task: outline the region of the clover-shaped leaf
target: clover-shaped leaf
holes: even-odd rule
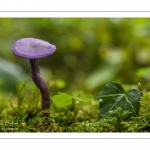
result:
[[[99,114],[108,115],[106,116],[111,116],[109,112],[109,111],[114,110],[115,110],[120,107],[123,109],[121,110],[126,110],[133,113],[131,114],[134,116],[135,116],[139,115],[140,101],[140,97],[143,95],[141,91],[134,89],[131,90],[127,92],[125,92],[121,85],[115,82],[111,82],[107,84],[104,89],[97,94],[95,95],[94,99],[100,101],[100,107]]]
[[[81,101],[88,102],[92,101],[92,99],[84,97],[81,97],[69,95],[65,93],[58,92],[58,94],[54,96],[53,95],[52,101],[56,104],[60,106],[64,106],[71,105],[73,102],[73,100]]]
[[[59,95],[57,95],[53,96],[52,101],[56,104],[62,106],[64,106],[72,104],[72,97],[69,95],[64,93],[60,93],[59,91]]]

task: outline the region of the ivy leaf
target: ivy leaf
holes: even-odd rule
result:
[[[111,116],[109,112],[109,111],[114,110],[115,110],[120,107],[123,109],[121,110],[127,110],[133,113],[131,114],[134,116],[135,116],[139,115],[140,101],[140,97],[143,95],[141,91],[134,89],[131,90],[126,93],[120,84],[119,84],[115,82],[111,82],[107,84],[104,89],[97,94],[96,94],[94,98],[95,100],[99,100],[100,102],[99,114],[108,115],[106,116]]]

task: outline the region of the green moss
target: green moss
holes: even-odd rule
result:
[[[98,122],[98,111],[99,103],[93,100],[89,102],[80,101],[76,101],[75,105],[76,113],[74,113],[74,109],[72,105],[66,106],[57,106],[52,102],[50,111],[51,115],[50,119],[45,120],[45,118],[41,115],[45,112],[41,110],[41,98],[39,92],[37,88],[33,88],[32,91],[27,89],[29,88],[25,85],[26,81],[18,83],[17,94],[15,95],[10,94],[0,91],[0,132],[150,132],[150,92],[146,92],[143,96],[140,101],[140,111],[139,116],[133,117],[129,111],[123,111],[119,108],[110,112],[114,117],[110,117],[108,116],[102,115],[100,120]],[[84,93],[85,96],[90,97],[89,94]],[[76,118],[76,120],[73,119]]]

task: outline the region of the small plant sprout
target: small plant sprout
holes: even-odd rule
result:
[[[45,57],[54,53],[56,49],[56,46],[49,43],[45,41],[39,39],[31,38],[23,38],[18,40],[17,40],[12,47],[12,49],[13,53],[24,58],[28,58],[30,63],[31,69],[31,76],[34,82],[39,89],[41,93],[42,101],[42,110],[49,109],[50,109],[50,95],[48,87],[46,83],[42,77],[41,77],[39,69],[38,59],[41,58]],[[49,117],[50,114],[48,113],[43,114],[47,117]]]

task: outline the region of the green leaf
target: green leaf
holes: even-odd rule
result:
[[[70,95],[66,94],[67,93],[58,92],[59,95],[66,95],[72,97]]]
[[[92,101],[93,100],[89,98],[81,97],[73,96],[72,98],[76,99],[75,100],[88,102]]]
[[[71,96],[64,93],[59,93],[61,92],[57,93],[60,95],[57,95],[53,96],[52,101],[56,104],[62,106],[66,106],[72,104],[72,97]]]
[[[88,102],[92,101],[92,99],[83,97],[73,96],[69,95],[65,93],[58,92],[59,95],[57,95],[53,96],[52,101],[56,104],[62,106],[64,106],[72,104],[72,100],[75,99],[75,100]]]
[[[109,112],[109,111],[114,110],[115,110],[120,107],[123,109],[121,110],[127,110],[131,112],[133,116],[137,116],[139,114],[140,102],[140,97],[143,95],[141,91],[134,89],[131,90],[126,93],[122,87],[122,86],[115,82],[109,82],[105,87],[105,88],[96,95],[95,95],[94,99],[100,101],[100,107],[99,114],[108,115],[106,116],[111,116]]]

